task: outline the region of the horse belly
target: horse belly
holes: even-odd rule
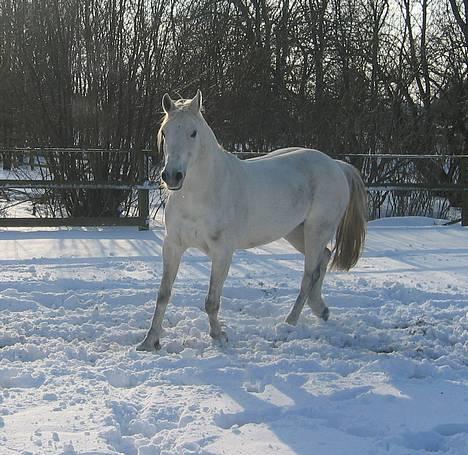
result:
[[[298,150],[291,153],[281,154],[246,164],[248,183],[245,187],[248,191],[248,218],[242,242],[242,248],[250,248],[274,241],[287,235],[305,221],[311,213],[312,206],[317,203],[317,192],[323,193],[323,187],[336,182],[333,168],[336,167],[330,159],[319,152]]]
[[[266,244],[284,237],[305,221],[310,208],[312,198],[305,194],[294,197],[285,197],[278,192],[274,191],[271,197],[262,201],[257,199],[254,204],[251,204],[250,216],[246,225],[245,234],[242,238],[242,244],[241,248],[250,248]]]

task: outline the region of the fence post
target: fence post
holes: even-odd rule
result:
[[[465,156],[460,159],[461,173],[462,195],[462,223],[461,221],[462,226],[468,226],[468,157]]]
[[[140,221],[139,230],[149,230],[149,189],[138,189],[138,205],[139,215]],[[140,185],[144,184],[144,182],[148,179],[146,162],[146,153],[142,150],[137,150],[138,170],[138,180]]]
[[[31,149],[30,151],[29,149],[29,161],[30,169],[33,170],[35,169],[35,160],[36,158],[35,151]]]
[[[3,154],[3,170],[11,170],[12,168],[12,158],[11,153],[5,152]]]

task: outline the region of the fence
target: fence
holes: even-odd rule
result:
[[[429,192],[433,194],[438,193],[458,196],[450,199],[461,199],[455,203],[461,208],[461,222],[463,226],[468,226],[468,155],[425,155],[403,154],[357,154],[334,155],[334,158],[350,162],[360,169],[365,180],[366,187],[371,195],[375,193],[388,193],[407,194],[411,192]],[[428,175],[433,167],[427,166],[428,171],[423,181],[419,181],[416,174],[422,175],[421,168],[418,173],[412,172],[412,167],[407,164],[418,163],[418,169],[434,162],[445,162],[450,161],[454,170],[459,169],[459,173],[453,175],[450,182],[440,183],[436,175]],[[236,154],[242,159],[246,159],[263,156],[265,153],[249,152],[240,152]],[[392,161],[394,165],[387,165]],[[405,170],[402,174],[401,169]]]
[[[91,190],[106,189],[110,190],[137,191],[138,205],[138,216],[119,217],[115,216],[47,217],[6,217],[0,218],[0,227],[44,227],[67,226],[137,226],[142,230],[149,229],[149,190],[157,185],[148,182],[148,150],[136,151],[89,149],[61,148],[25,148],[21,149],[0,149],[3,160],[4,168],[10,168],[20,156],[24,164],[24,154],[28,155],[28,163],[32,170],[39,164],[38,160],[47,154],[61,154],[65,153],[82,157],[90,157],[97,154],[131,154],[136,161],[138,169],[138,174],[136,179],[124,182],[106,180],[74,181],[70,180],[62,181],[55,179],[0,179],[0,189],[6,190],[21,189],[79,190],[80,189]]]
[[[370,192],[386,192],[407,193],[412,191],[437,193],[454,194],[460,196],[461,218],[462,226],[468,226],[468,155],[439,156],[435,155],[363,154],[348,154],[335,157],[351,162],[361,169],[366,179],[366,185]],[[148,181],[148,150],[131,152],[119,150],[45,149],[2,149],[0,152],[4,158],[8,155],[29,152],[30,165],[34,165],[34,157],[42,153],[74,153],[78,154],[115,153],[132,153],[138,164],[138,177],[134,181],[124,182],[95,180],[86,182],[81,181],[34,180],[28,179],[18,180],[6,179],[0,180],[0,189],[25,188],[70,189],[109,189],[138,191],[138,217],[85,217],[45,218],[0,218],[0,226],[4,227],[33,226],[79,226],[116,225],[137,226],[141,229],[149,229],[149,189],[159,188],[156,184]],[[424,168],[425,164],[439,160],[455,160],[459,169],[459,174],[451,182],[439,183],[435,177],[431,182],[429,178],[422,182],[417,180],[411,173],[411,166],[404,163],[418,163],[419,168]],[[392,175],[384,176],[382,181],[381,164],[392,161],[402,166],[386,167],[392,169],[405,169],[404,175],[396,171]],[[260,156],[263,154],[251,152],[242,152],[237,154],[242,159]],[[372,168],[373,172],[367,171]]]
[[[342,158],[352,162],[357,160],[357,165],[367,177],[366,186],[370,192],[394,192],[399,193],[420,192],[429,192],[435,194],[443,194],[455,206],[461,209],[461,221],[463,226],[468,226],[468,155],[422,155],[400,154],[349,154]],[[387,167],[393,171],[395,175],[391,176],[379,171],[379,167],[374,164],[393,161],[395,165]],[[366,170],[373,166],[378,172],[370,172]],[[441,176],[451,181],[441,182]],[[405,172],[399,172],[402,168]],[[433,165],[438,162],[438,166]]]

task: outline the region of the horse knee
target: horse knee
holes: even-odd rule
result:
[[[206,313],[210,314],[217,313],[219,309],[220,305],[219,300],[208,297],[205,301],[205,309]]]
[[[171,296],[171,292],[166,290],[162,288],[161,287],[158,294],[157,301],[161,304],[166,304],[169,300]]]

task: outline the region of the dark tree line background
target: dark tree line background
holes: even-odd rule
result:
[[[349,153],[380,153],[456,155],[466,153],[468,136],[468,0],[196,0],[0,0],[0,147],[24,146],[87,147],[131,149],[154,148],[156,128],[161,115],[160,100],[165,92],[190,98],[198,87],[204,92],[206,116],[225,149],[265,151],[288,145],[312,146],[333,155]],[[440,160],[407,166],[355,159],[368,180],[377,181],[384,173],[406,173],[442,183],[455,180],[459,170],[458,160]],[[131,178],[136,172],[135,163],[128,157],[105,155],[89,172],[98,177]],[[68,194],[68,212],[76,215],[103,198],[100,193]],[[74,158],[65,155],[50,163],[51,171],[72,179],[81,169]]]

